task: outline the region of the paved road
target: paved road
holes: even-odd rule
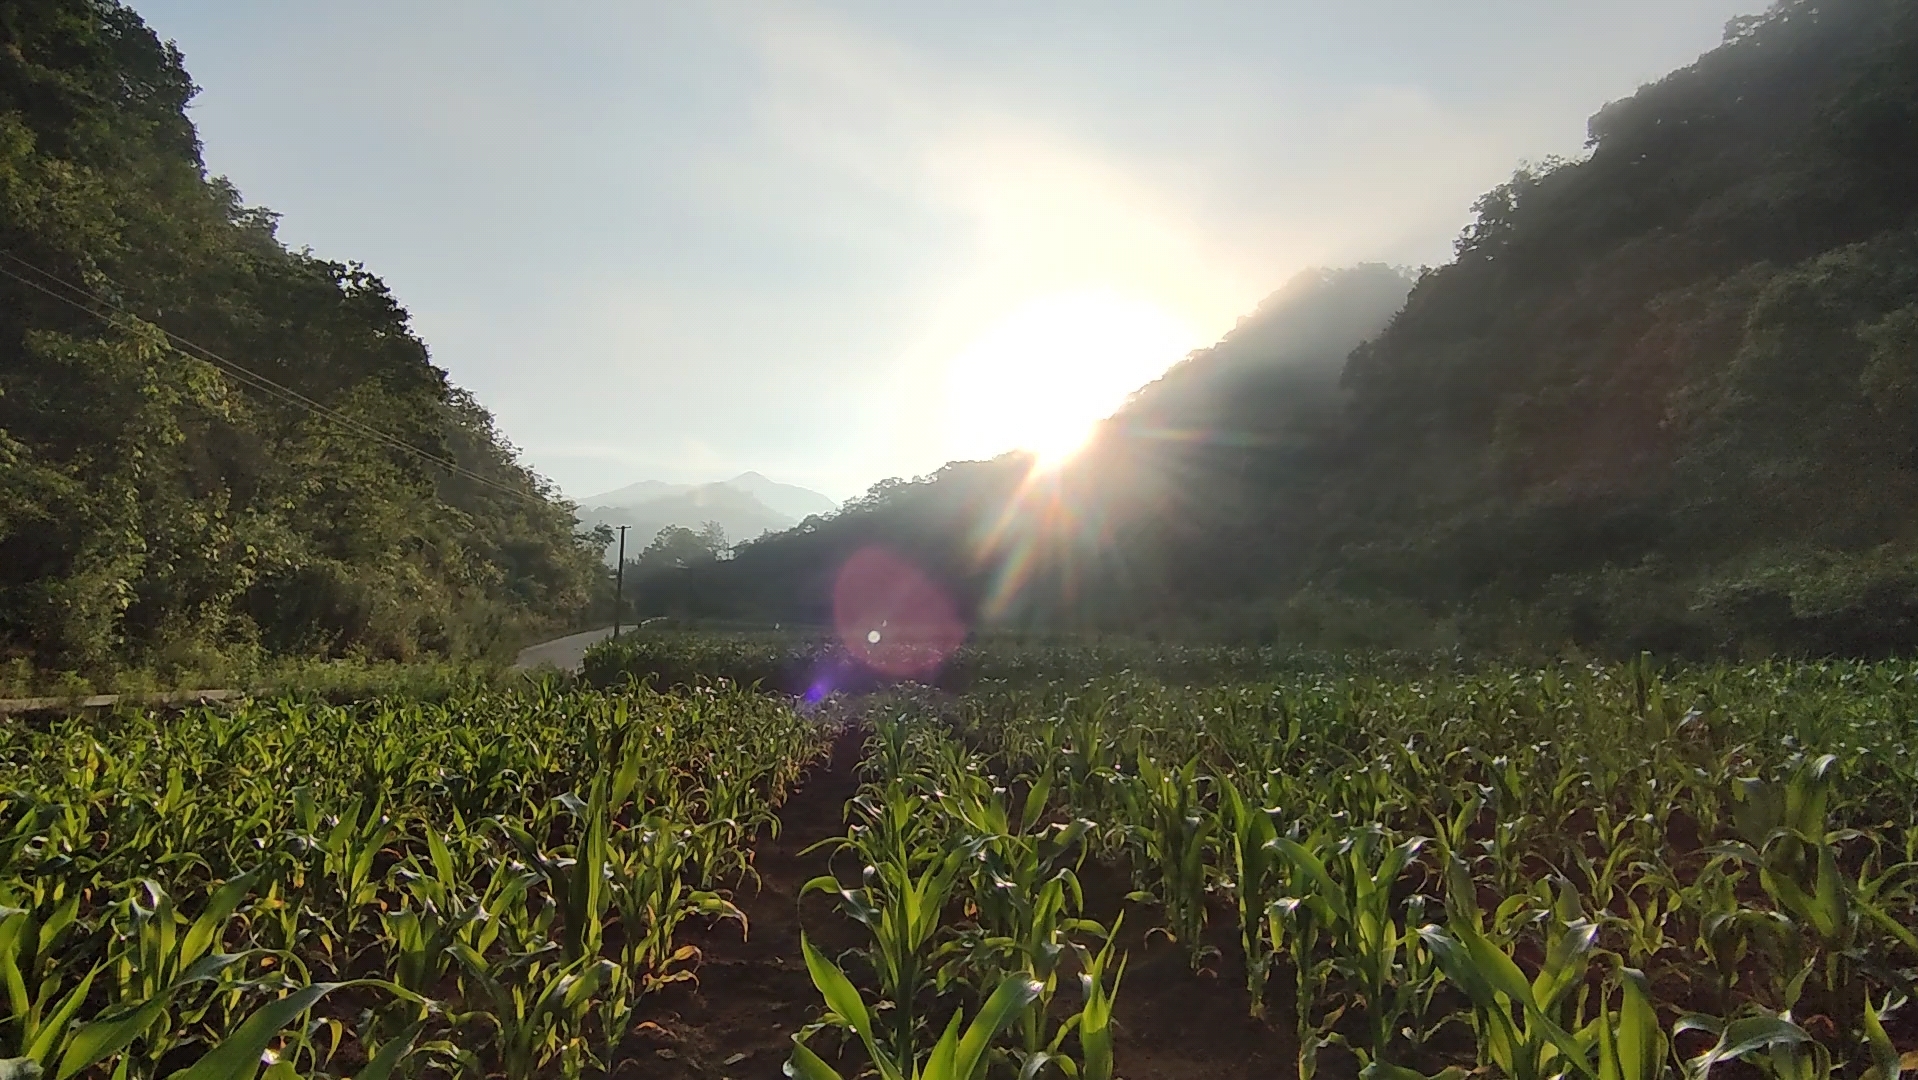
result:
[[[513,670],[525,670],[548,665],[567,671],[577,671],[583,662],[584,654],[589,646],[610,636],[612,628],[606,627],[527,647],[518,654]]]

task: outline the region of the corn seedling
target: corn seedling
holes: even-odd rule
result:
[[[955,1013],[922,1062],[915,1046],[884,1042],[874,1037],[871,1011],[845,974],[806,940],[801,940],[808,972],[829,1009],[823,1024],[852,1031],[862,1041],[881,1080],[975,1080],[983,1073],[991,1040],[1039,994],[1037,982],[1016,974],[1002,980],[962,1032],[963,1014]],[[785,1067],[785,1075],[803,1080],[841,1080],[841,1075],[812,1050],[803,1037],[795,1037],[793,1054]]]

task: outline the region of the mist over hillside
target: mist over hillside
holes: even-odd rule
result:
[[[839,505],[832,498],[800,486],[774,482],[760,473],[749,471],[727,480],[706,484],[676,484],[653,480],[646,480],[579,500],[580,507],[632,508],[669,497],[685,495],[701,489],[725,488],[750,495],[768,510],[795,521],[817,514],[831,513]]]
[[[883,482],[830,517],[738,547],[733,560],[653,583],[645,600],[647,611],[734,619],[823,624],[829,621],[834,574],[857,550],[876,543],[897,550],[936,576],[979,618],[1086,625],[1127,618],[1147,597],[1176,589],[1187,569],[1179,538],[1191,532],[1222,530],[1245,516],[1264,471],[1246,462],[1281,458],[1340,413],[1340,362],[1359,342],[1385,328],[1413,283],[1403,273],[1381,265],[1304,272],[1274,294],[1216,345],[1188,357],[1146,388],[1101,427],[1077,461],[1042,485],[1047,506],[1066,507],[1079,524],[1063,530],[1021,502],[1033,462],[1026,454],[1009,454],[987,462],[955,462],[924,478]],[[1101,549],[1097,561],[1071,554],[1089,542]],[[1017,588],[1008,586],[1007,563],[1021,567]],[[1097,537],[1079,527],[1096,521]]]
[[[834,512],[838,504],[828,497],[797,485],[779,484],[754,471],[723,481],[704,484],[677,484],[648,480],[580,500],[579,518],[584,527],[628,527],[627,554],[632,559],[663,530],[676,527],[697,531],[715,522],[730,542],[746,541],[793,527],[805,518]],[[605,557],[609,562],[617,560],[617,546],[609,546]]]
[[[727,486],[750,494],[761,503],[776,512],[797,521],[813,516],[832,513],[840,505],[834,500],[818,492],[799,486],[775,482],[756,472],[746,472],[726,482]]]
[[[835,567],[866,544],[900,551],[961,599],[973,623],[1197,630],[1317,644],[1708,653],[1783,651],[1878,654],[1918,647],[1918,60],[1918,6],[1894,0],[1788,2],[1730,27],[1723,47],[1592,117],[1586,157],[1531,166],[1479,200],[1452,262],[1409,283],[1383,266],[1307,275],[1284,288],[1225,339],[1139,392],[1070,468],[1039,477],[1019,455],[881,485],[817,528],[752,544],[733,562],[688,573],[653,604],[682,614],[821,619]]]
[[[635,506],[660,499],[683,494],[691,490],[698,485],[669,483],[655,480],[644,480],[614,490],[579,500],[579,505],[586,507],[603,507],[614,508]]]
[[[779,623],[829,622],[835,576],[862,548],[884,547],[944,590],[968,624],[1189,632],[1320,645],[1712,653],[1884,653],[1918,649],[1918,6],[1907,0],[1789,0],[1731,25],[1721,48],[1591,116],[1586,154],[1528,166],[1478,200],[1449,264],[1416,274],[1373,263],[1297,275],[1223,337],[1140,389],[1064,467],[1041,469],[1023,453],[882,482],[846,505],[751,472],[713,485],[632,484],[572,507],[522,463],[487,411],[434,364],[402,305],[373,273],[281,244],[271,215],[207,172],[187,106],[196,91],[178,52],[111,0],[8,3],[0,27],[0,396],[0,661],[56,672],[266,655],[476,656],[581,619],[606,588],[601,526],[627,525],[629,557],[667,528],[724,530],[735,557],[663,570],[641,599],[648,612]]]

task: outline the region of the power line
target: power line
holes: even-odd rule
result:
[[[325,419],[353,433],[364,435],[472,481],[541,506],[553,506],[548,500],[500,483],[364,423],[224,357],[173,332],[148,321],[92,291],[68,281],[11,252],[0,249],[0,255],[58,285],[139,324],[149,326],[163,334],[171,350],[212,365],[240,383]],[[0,274],[115,326],[115,320],[68,296],[0,267]]]
[[[545,501],[494,481],[370,426],[172,332],[146,321],[127,309],[35,265],[10,252],[0,251],[1,255],[66,288],[135,322],[151,326],[170,340],[175,351],[214,365],[241,383],[326,419],[352,432],[366,436],[464,477],[514,496],[544,505]],[[113,324],[112,320],[85,305],[34,282],[0,268],[1,274]]]

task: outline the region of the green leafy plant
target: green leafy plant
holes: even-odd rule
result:
[[[976,1080],[983,1072],[991,1040],[1040,994],[1039,982],[1016,974],[1008,976],[985,1000],[976,1016],[962,1028],[963,1015],[955,1013],[922,1062],[915,1049],[876,1039],[871,1011],[846,975],[807,941],[801,941],[808,971],[829,1010],[822,1024],[850,1031],[861,1039],[881,1080]],[[784,1069],[785,1075],[803,1080],[842,1080],[841,1075],[808,1046],[805,1036],[795,1036],[793,1053]]]

